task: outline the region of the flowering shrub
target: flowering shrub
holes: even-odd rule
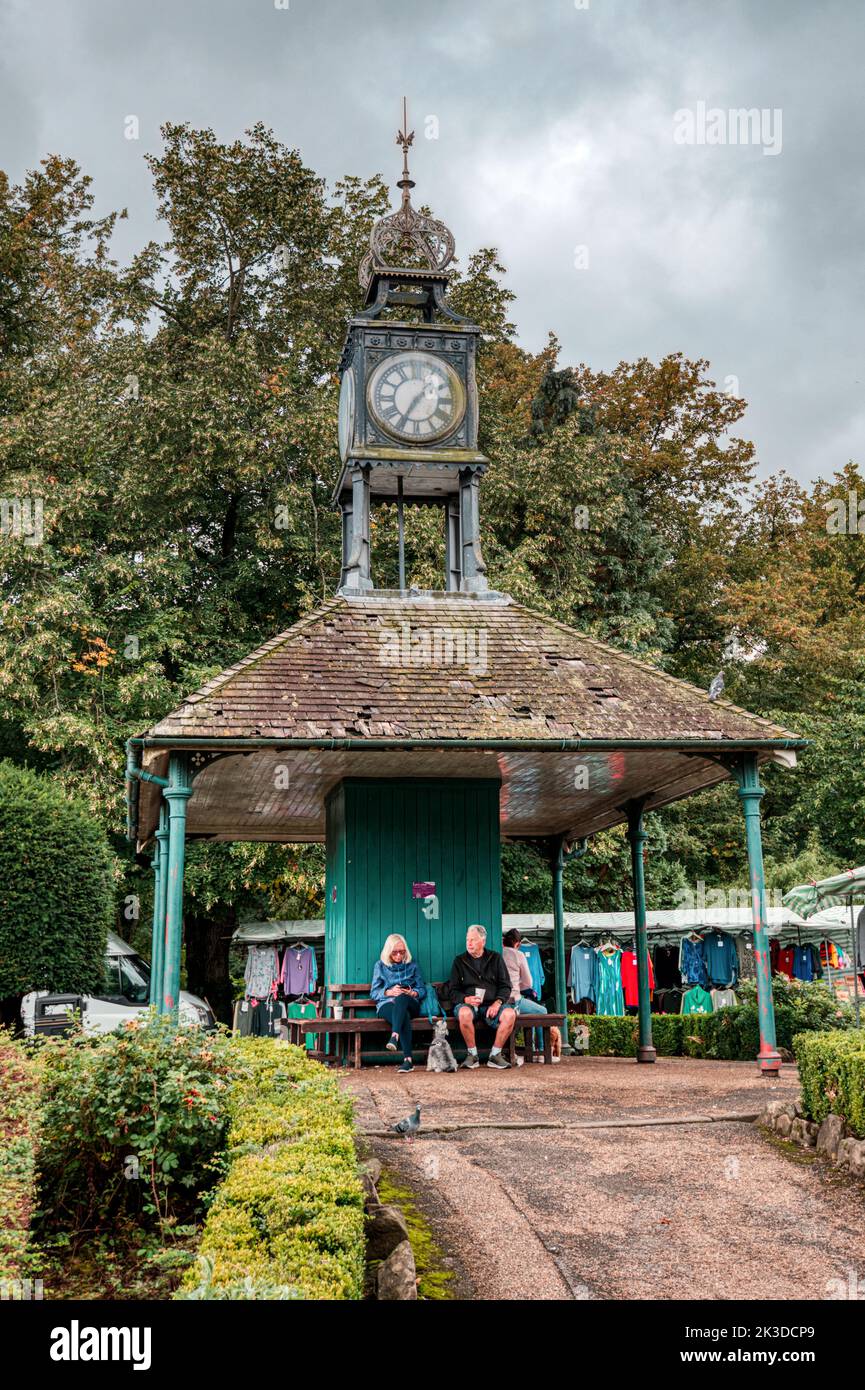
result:
[[[39,1169],[42,1208],[51,1211],[52,1222],[81,1233],[106,1218],[128,1213],[162,1220],[187,1214],[216,1176],[212,1162],[225,1143],[229,1079],[232,1069],[231,1042],[223,1036],[186,1028],[152,1014],[147,1019],[131,1021],[122,1030],[93,1038],[81,1035],[45,1041],[41,1049],[44,1103]]]
[[[35,1180],[34,1148],[39,1120],[39,1095],[36,1069],[20,1045],[0,1028],[0,1294],[10,1281],[20,1279],[32,1208]]]

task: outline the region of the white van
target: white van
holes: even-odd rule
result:
[[[53,994],[48,991],[35,991],[24,996],[21,1008],[25,1034],[61,1032],[71,1009],[80,1009],[84,1031],[93,1034],[111,1032],[127,1021],[147,1014],[150,997],[150,966],[134,949],[113,933],[108,933],[104,966],[104,991],[96,995],[76,996]],[[215,1027],[215,1016],[206,1001],[181,989],[179,1004],[179,1021],[184,1026],[210,1028]]]

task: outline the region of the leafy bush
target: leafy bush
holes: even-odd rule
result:
[[[169,1019],[150,1014],[147,1019],[129,1021],[122,1030],[102,1036],[49,1039],[41,1045],[44,1097],[43,1129],[39,1157],[41,1208],[50,1209],[52,1223],[79,1233],[125,1212],[164,1219],[194,1208],[199,1192],[215,1180],[211,1164],[225,1141],[228,1083],[232,1063],[230,1042],[224,1037],[179,1027]]]
[[[37,988],[74,993],[96,992],[102,981],[106,938],[113,916],[112,857],[104,832],[79,803],[67,797],[56,783],[4,760],[0,764],[0,998],[18,996]]]
[[[659,1055],[678,1055],[715,1060],[753,1060],[759,1052],[759,1018],[755,982],[745,981],[737,988],[738,1005],[705,1015],[652,1015],[653,1040]],[[827,986],[819,982],[790,981],[780,976],[773,980],[777,1045],[791,1051],[796,1033],[854,1027],[852,1008],[838,1001]],[[638,1021],[636,1016],[572,1015],[570,1021],[571,1028],[582,1023],[589,1028],[589,1055],[635,1056],[638,1040]]]
[[[21,1047],[0,1028],[0,1285],[22,1278],[22,1261],[27,1244],[29,1223],[34,1200],[35,1180],[35,1146],[39,1115],[39,1091],[37,1070]]]
[[[225,1179],[212,1198],[201,1239],[199,1277],[189,1272],[182,1297],[189,1299],[359,1299],[362,1292],[365,1253],[363,1195],[357,1172],[351,1101],[341,1094],[336,1080],[298,1048],[274,1045],[271,1040],[246,1038],[232,1040],[236,1069],[228,1102],[229,1124]]]
[[[824,1033],[799,1033],[792,1042],[798,1064],[803,1108],[810,1119],[820,1124],[829,1113],[842,1115],[854,1135],[865,1139],[865,1030],[848,1031],[837,1030]]]

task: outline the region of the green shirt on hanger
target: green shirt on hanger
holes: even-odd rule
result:
[[[701,986],[697,985],[688,990],[682,998],[681,1015],[700,1014],[708,1014],[714,1012],[711,995]]]

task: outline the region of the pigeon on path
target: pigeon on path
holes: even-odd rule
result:
[[[421,1106],[418,1104],[413,1115],[406,1118],[400,1121],[393,1126],[394,1130],[408,1139],[413,1138],[418,1132],[420,1128],[420,1118]]]

